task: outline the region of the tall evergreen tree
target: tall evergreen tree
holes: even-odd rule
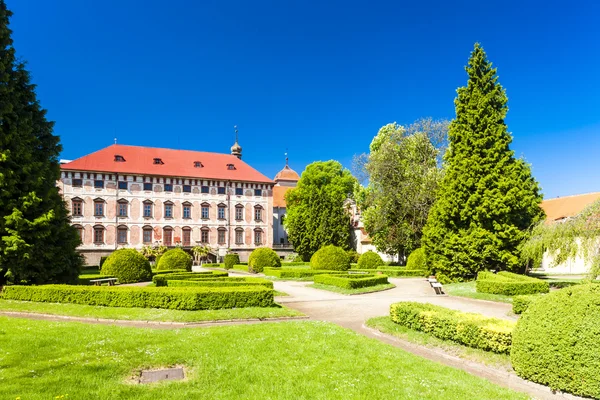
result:
[[[350,244],[350,214],[344,206],[345,200],[352,194],[356,179],[338,162],[333,160],[325,162],[315,162],[307,166],[300,179],[296,188],[286,193],[286,210],[285,227],[297,253],[307,260],[319,249],[323,246],[332,244],[349,250]]]
[[[16,61],[9,23],[9,19],[12,14],[7,8],[4,0],[0,0],[0,284],[9,283],[39,284],[44,283],[75,282],[82,263],[81,257],[75,250],[80,241],[77,233],[69,222],[67,210],[55,184],[60,176],[58,157],[61,150],[58,137],[53,134],[53,123],[46,120],[46,111],[42,109],[36,97],[35,86],[30,81],[30,76],[23,63]]]
[[[461,280],[473,276],[482,269],[517,270],[522,266],[518,252],[518,245],[527,237],[529,228],[543,218],[543,212],[539,205],[542,199],[538,184],[531,175],[530,167],[523,160],[515,158],[514,153],[509,147],[512,137],[504,121],[507,111],[507,97],[503,88],[498,82],[496,72],[481,46],[476,44],[466,68],[469,77],[467,86],[458,89],[455,101],[456,115],[449,128],[449,148],[445,156],[445,173],[435,202],[430,212],[422,240],[426,254],[427,264],[431,271],[444,279]]]

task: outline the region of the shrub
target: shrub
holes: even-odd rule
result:
[[[98,268],[101,269],[104,263],[108,258],[110,256],[101,256],[100,259]]]
[[[191,272],[192,264],[192,256],[180,248],[175,248],[167,251],[160,257],[155,269],[160,270],[167,270],[184,269]]]
[[[360,256],[356,250],[352,249],[347,251],[348,256],[351,264],[354,263],[358,263],[359,261]]]
[[[283,262],[281,263],[281,267],[299,266],[303,266],[310,267],[310,262],[306,262],[300,261],[299,262],[293,261],[295,262]]]
[[[268,276],[272,276],[285,279],[297,279],[308,278],[312,277],[316,275],[325,274],[346,274],[346,272],[344,271],[318,270],[298,268],[265,268],[263,272]]]
[[[163,274],[159,274],[155,275],[152,279],[153,283],[157,286],[167,286],[167,281],[172,280],[204,279],[213,279],[219,277],[227,277],[229,273],[220,271],[208,271],[204,272],[187,272],[179,273]]]
[[[390,310],[391,319],[396,323],[412,329],[425,332],[444,340],[451,340],[470,347],[501,353],[506,353],[510,352],[512,331],[515,325],[513,321],[507,321],[495,318],[490,318],[479,314],[465,313],[434,305],[411,302],[392,303]]]
[[[185,310],[196,310],[249,307],[268,307],[273,306],[273,290],[260,286],[224,287],[193,287],[170,288],[166,287],[157,288],[149,287],[112,287],[53,285],[46,285],[42,286],[5,286],[0,296],[1,298],[14,300],[59,303],[69,303],[98,306],[154,308]]]
[[[152,270],[153,277],[157,275],[167,274],[180,273],[189,273],[187,270],[183,269],[179,269],[177,270],[166,270],[162,271]]]
[[[381,257],[376,253],[372,251],[368,251],[359,256],[358,262],[358,269],[374,269],[381,266],[384,266],[384,263]]]
[[[314,282],[326,285],[334,286],[347,289],[354,289],[374,286],[389,283],[387,275],[379,275],[357,274],[350,275],[346,274],[322,274],[314,276]]]
[[[145,281],[149,281],[152,277],[152,273],[150,265],[147,259],[134,249],[121,249],[112,253],[103,264],[101,271],[101,275],[113,276],[117,278],[120,283],[131,283]]]
[[[259,273],[263,272],[264,268],[276,268],[281,267],[281,260],[275,251],[269,248],[264,247],[255,249],[250,255],[248,261],[249,272]]]
[[[381,273],[386,275],[390,277],[423,277],[427,276],[427,270],[411,270],[404,268],[385,267],[383,268],[377,268],[376,270],[370,269],[352,269],[352,271],[360,272],[375,273]]]
[[[530,304],[537,299],[541,297],[538,293],[533,295],[521,295],[513,297],[512,310],[514,314],[521,314],[526,311]]]
[[[478,275],[476,282],[476,288],[477,292],[483,293],[500,294],[509,296],[542,293],[546,293],[550,290],[548,282],[522,275],[506,272],[500,272],[496,274],[482,270]]]
[[[319,270],[328,270],[347,271],[350,267],[350,261],[347,252],[340,247],[329,245],[321,248],[311,257],[310,264],[312,269]]]
[[[409,269],[416,269],[425,270],[426,268],[424,248],[418,248],[411,253],[408,258],[406,268]]]
[[[224,277],[220,278],[179,280],[167,280],[167,286],[172,287],[186,287],[188,286],[193,287],[195,286],[210,287],[246,286],[254,286],[256,285],[263,286],[273,289],[273,282],[266,279],[253,277]]]
[[[526,379],[548,386],[554,390],[559,390],[583,396],[600,398],[600,319],[600,285],[585,284],[574,286],[553,292],[543,297],[543,301],[532,302],[527,311],[520,317],[513,335],[513,347],[511,353],[511,362],[518,375]]]
[[[232,269],[235,264],[239,264],[240,263],[240,259],[238,254],[236,253],[230,253],[225,255],[224,260],[224,268],[227,269]]]

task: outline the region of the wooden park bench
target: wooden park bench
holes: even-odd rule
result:
[[[428,278],[427,280],[430,284],[431,286],[434,290],[436,295],[439,295],[444,294],[442,284],[438,282],[435,278]]]
[[[117,280],[117,278],[103,278],[99,279],[94,279],[89,281],[91,285],[92,283],[97,286],[101,286],[104,282],[108,283],[109,286],[114,286]]]

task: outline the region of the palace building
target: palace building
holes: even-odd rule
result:
[[[298,174],[289,167],[287,155],[285,168],[278,172],[274,179],[275,185],[273,188],[273,247],[277,252],[283,254],[293,252],[293,246],[289,242],[287,233],[284,227],[284,223],[286,212],[286,207],[285,194],[290,190],[296,187],[300,178]]]
[[[186,249],[201,244],[209,245],[217,257],[221,257],[229,250],[237,252],[244,261],[253,249],[263,246],[271,247],[276,242],[273,236],[273,189],[276,183],[242,161],[242,149],[236,141],[229,154],[120,145],[115,144],[70,162],[61,165],[61,177],[58,185],[71,211],[72,223],[79,231],[82,241],[79,249],[86,258],[87,265],[97,265],[101,257],[121,247],[140,248],[147,245],[181,246]]]

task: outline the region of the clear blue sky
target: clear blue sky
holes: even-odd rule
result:
[[[228,152],[233,140],[233,125],[238,125],[245,160],[271,178],[284,165],[284,153],[289,147],[290,165],[300,173],[311,161],[337,159],[350,168],[353,154],[364,152],[380,126],[395,121],[406,125],[421,117],[453,118],[455,89],[467,82],[464,68],[475,41],[481,42],[496,67],[509,98],[508,126],[514,136],[513,149],[533,165],[534,176],[541,182],[546,198],[600,190],[600,1],[391,1],[386,3],[341,1],[194,1],[114,0],[92,1],[70,0],[6,0],[14,14],[11,25],[18,55],[27,61],[43,106],[47,108],[64,145],[63,158],[73,159],[113,143],[114,136],[123,144]]]

